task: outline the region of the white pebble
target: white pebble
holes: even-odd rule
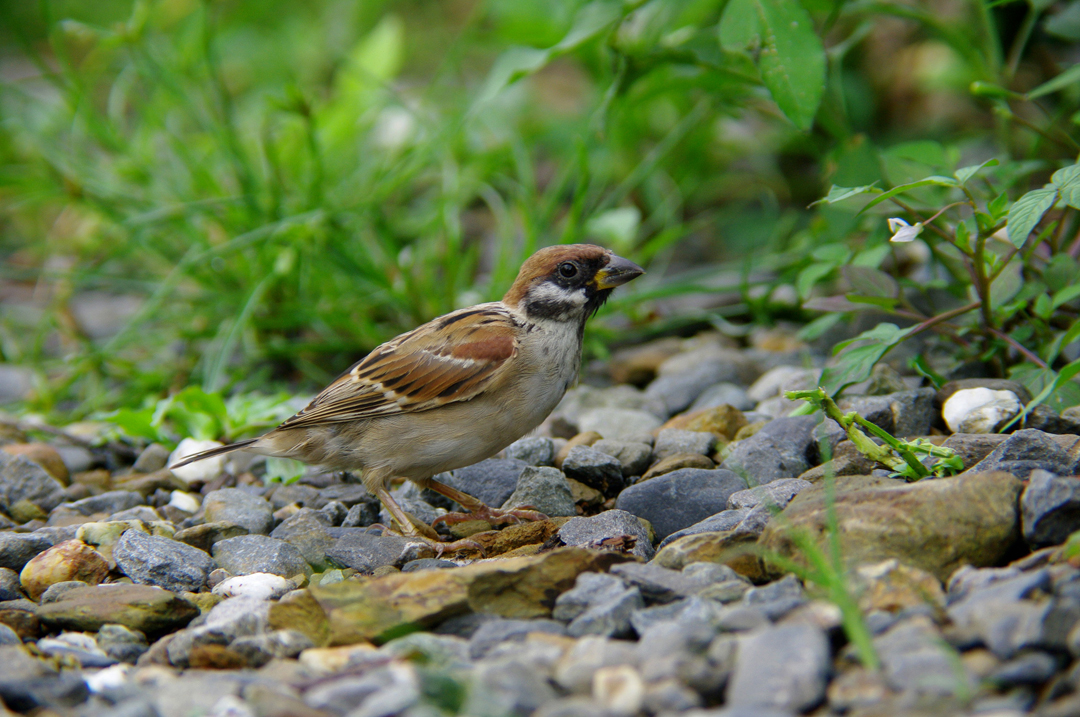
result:
[[[131,666],[123,664],[116,664],[95,672],[83,671],[84,681],[91,692],[97,693],[122,687],[128,682],[128,676]]]
[[[172,469],[172,473],[182,480],[187,483],[208,482],[220,476],[224,471],[226,455],[219,455],[192,463],[177,469]],[[171,465],[187,457],[200,452],[224,445],[218,441],[200,440],[185,437],[169,457],[168,465]]]
[[[278,598],[295,588],[294,584],[285,578],[276,575],[265,573],[253,573],[253,574],[229,578],[215,585],[212,589],[213,594],[226,598],[243,596],[263,600],[269,600]]]
[[[199,509],[201,505],[200,501],[194,494],[183,491],[176,490],[172,491],[168,505],[185,512],[195,514]]]
[[[644,681],[635,668],[629,665],[603,666],[594,673],[592,686],[593,698],[611,712],[621,715],[632,715],[640,712],[643,704],[645,688]]]
[[[942,412],[944,420],[953,433],[995,433],[1000,427],[1020,413],[1023,406],[1014,392],[1006,390],[996,390],[980,387],[959,390],[952,394],[943,406]]]

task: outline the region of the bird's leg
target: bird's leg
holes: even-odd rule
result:
[[[471,520],[485,520],[493,525],[526,521],[546,520],[547,516],[537,511],[524,508],[519,508],[507,510],[491,508],[476,498],[431,478],[424,486],[460,504],[468,513],[450,513],[440,516],[433,521],[433,525],[442,522],[450,525]]]
[[[390,513],[393,519],[392,524],[400,534],[407,538],[417,540],[430,546],[435,552],[437,557],[441,557],[445,553],[465,549],[479,550],[483,555],[483,547],[474,541],[462,540],[446,543],[440,541],[437,533],[430,527],[416,520],[412,516],[405,512],[385,488],[376,488],[375,495]]]

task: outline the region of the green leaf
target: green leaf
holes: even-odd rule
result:
[[[953,187],[958,186],[957,180],[951,177],[937,176],[932,176],[921,180],[906,184],[900,185],[881,194],[868,203],[860,212],[864,212],[880,203],[900,194],[919,188],[927,186],[940,186]]]
[[[965,184],[972,176],[987,166],[996,166],[1000,163],[995,157],[977,165],[965,167],[955,170],[954,175],[961,185]]]
[[[739,51],[759,46],[761,42],[761,29],[756,0],[731,0],[724,9],[718,29],[719,42],[722,48],[729,51]]]
[[[1024,195],[1014,203],[1009,212],[1007,223],[1007,232],[1009,240],[1016,248],[1021,247],[1047,210],[1055,203],[1057,195],[1057,189],[1051,186],[1047,186],[1040,189],[1033,190]]]
[[[834,364],[824,370],[820,384],[829,395],[834,395],[850,384],[860,382],[870,377],[873,367],[888,351],[905,339],[912,329],[901,329],[892,323],[882,323],[873,329],[864,332],[855,338],[837,345],[838,352]]]
[[[756,0],[762,31],[762,49],[758,61],[764,84],[781,110],[796,127],[805,131],[810,129],[824,93],[826,62],[823,44],[815,32],[809,13],[796,0]]]
[[[841,273],[857,294],[867,297],[874,297],[896,299],[900,293],[900,288],[894,278],[881,271],[869,267],[857,266],[846,266],[841,269]]]
[[[819,338],[826,332],[839,322],[843,317],[842,313],[831,312],[818,317],[804,326],[797,332],[797,336],[800,340],[807,341],[813,341]]]
[[[1069,286],[1055,293],[1053,297],[1052,308],[1056,309],[1062,305],[1080,296],[1080,284]]]
[[[1000,432],[1005,432],[1013,425],[1023,420],[1032,409],[1046,401],[1052,394],[1080,373],[1080,359],[1068,364],[1055,374],[1051,369],[1045,369],[1046,373],[1054,376],[1053,381],[1049,383],[1027,404],[1019,415],[1002,428]]]
[[[1017,295],[1024,286],[1024,282],[1021,271],[1022,267],[1019,262],[1012,262],[990,283],[990,297],[991,305],[994,310],[999,310]]]
[[[1063,202],[1076,209],[1080,209],[1080,163],[1056,171],[1052,176],[1051,183],[1056,187]]]
[[[809,265],[800,272],[796,280],[796,287],[799,297],[805,300],[817,282],[826,276],[836,268],[836,264],[829,262],[820,262]]]
[[[812,203],[810,206],[814,206],[823,203],[833,204],[847,199],[856,196],[869,193],[879,193],[882,191],[876,187],[876,183],[857,187],[841,187],[832,185],[826,197]]]
[[[1035,300],[1032,306],[1032,312],[1038,317],[1044,320],[1048,320],[1052,314],[1053,309],[1049,295],[1042,293]]]
[[[1080,83],[1080,63],[1078,63],[1026,94],[1027,99],[1035,99],[1058,91]]]
[[[1078,273],[1078,267],[1077,260],[1064,252],[1051,257],[1042,273],[1042,278],[1052,291],[1058,291],[1077,283]]]

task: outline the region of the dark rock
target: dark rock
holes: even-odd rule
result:
[[[996,448],[1006,441],[1010,436],[1002,434],[978,434],[956,433],[949,436],[942,445],[956,452],[963,462],[964,469],[969,470],[990,454]]]
[[[892,689],[920,694],[944,696],[955,694],[958,688],[956,672],[952,658],[943,646],[944,638],[928,618],[918,617],[899,622],[873,642],[881,660],[886,681]],[[959,687],[964,688],[962,681]]]
[[[310,576],[311,570],[298,549],[289,543],[263,535],[245,535],[220,541],[214,544],[211,554],[218,565],[233,575],[245,575],[259,572],[263,572],[290,578],[302,573]]]
[[[285,541],[297,547],[308,564],[319,567],[325,567],[327,563],[326,551],[335,543],[328,530],[332,525],[332,518],[323,511],[305,507],[290,516],[271,532],[270,537]],[[331,505],[343,505],[338,502]]]
[[[277,485],[269,497],[273,510],[277,511],[289,505],[297,504],[301,507],[313,507],[320,497],[320,490],[312,486],[299,483]]]
[[[206,522],[223,522],[241,526],[253,534],[267,535],[273,526],[272,505],[262,497],[237,488],[226,488],[210,492],[204,497],[202,506]]]
[[[126,530],[113,548],[113,556],[119,569],[136,583],[161,587],[174,592],[192,591],[197,592],[204,587],[210,571],[215,567],[212,559],[203,551],[181,542],[149,535],[137,529]]]
[[[311,639],[302,633],[290,630],[280,630],[262,634],[239,637],[230,643],[229,648],[243,656],[250,667],[259,667],[269,662],[273,659],[286,659],[294,657],[304,650],[315,646]]]
[[[998,471],[1008,472],[1021,479],[1026,479],[1035,469],[1042,469],[1057,475],[1073,475],[1076,461],[1048,434],[1041,431],[1030,429],[1024,429],[1015,432],[981,461],[968,471],[972,473]]]
[[[0,511],[14,517],[12,508],[23,501],[35,505],[47,514],[64,500],[64,486],[49,474],[38,464],[22,456],[16,456],[0,451]]]
[[[558,695],[544,675],[531,667],[516,661],[491,660],[479,664],[472,672],[468,698],[460,714],[487,714],[489,709],[496,705],[502,710],[498,714],[517,715],[532,715],[544,705],[555,701]]]
[[[530,466],[551,466],[555,453],[554,444],[551,439],[543,436],[528,436],[513,443],[504,450],[505,458],[515,460],[519,460]]]
[[[631,553],[645,560],[651,559],[655,552],[649,538],[648,532],[637,517],[623,510],[616,509],[603,512],[595,516],[570,518],[559,530],[559,537],[565,545],[588,547],[599,545],[603,540],[625,535],[632,536],[636,541]]]
[[[38,532],[0,532],[0,568],[6,568],[17,571],[22,570],[32,557],[49,549],[56,543]]]
[[[981,587],[950,586],[950,595],[964,596],[948,605],[947,612],[961,640],[970,643],[983,644],[1001,659],[1010,659],[1023,649],[1047,646],[1050,641],[1061,642],[1060,635],[1052,638],[1047,634],[1047,618],[1052,610],[1050,601],[1035,602],[1022,599],[1035,591],[1048,589],[1050,580],[1047,569],[1040,569],[993,582]],[[958,581],[965,581],[961,575]],[[968,583],[975,582],[969,577]]]
[[[490,459],[437,476],[437,480],[478,499],[488,506],[502,506],[516,488],[518,479],[527,464],[523,461],[510,459]]]
[[[574,587],[558,596],[552,614],[553,619],[569,621],[576,618],[587,610],[593,605],[607,601],[620,595],[626,590],[626,584],[618,576],[602,573],[582,573],[577,577]]]
[[[987,681],[1001,689],[1005,689],[1020,685],[1040,685],[1050,680],[1058,670],[1058,662],[1054,657],[1046,652],[1035,651],[1026,653],[1002,665],[996,669],[987,677]]]
[[[812,448],[816,451],[815,429],[820,421],[816,416],[795,416],[778,418],[769,422],[751,437],[734,443],[731,452],[720,467],[745,476],[747,485],[752,486],[769,483],[777,479],[797,477],[811,467],[809,457]]]
[[[530,465],[524,469],[519,477],[516,489],[503,505],[504,509],[527,506],[551,517],[576,515],[576,505],[565,475],[558,469],[551,467],[537,467]]]
[[[151,473],[165,468],[171,451],[163,445],[158,443],[152,443],[145,448],[139,455],[132,467],[132,472],[143,473]]]
[[[0,602],[24,598],[18,573],[8,568],[0,568]]]
[[[891,400],[886,396],[849,396],[840,399],[837,403],[840,409],[846,413],[853,411],[863,418],[891,434],[895,432],[894,425],[894,419],[891,407]]]
[[[173,540],[183,543],[208,553],[212,550],[214,544],[220,541],[248,534],[248,530],[241,526],[228,522],[212,522],[191,526],[177,531],[173,536]]]
[[[650,445],[643,443],[603,439],[590,446],[595,450],[611,455],[619,460],[624,478],[643,475],[649,468],[652,462],[652,449]]]
[[[359,528],[339,528],[329,530],[334,542],[326,550],[327,559],[338,566],[352,568],[360,572],[369,573],[382,566],[393,566],[400,567],[413,560],[431,556],[430,548],[424,556],[422,544],[394,534],[376,535]]]
[[[672,533],[662,540],[657,547],[658,550],[664,548],[668,545],[683,537],[702,533],[727,531],[736,529],[750,514],[750,509],[728,509],[708,517],[692,525]],[[747,492],[741,490],[732,495]]]
[[[1060,415],[1050,407],[1044,404],[1039,404],[1030,411],[1023,422],[1023,427],[1040,430],[1047,433],[1061,435],[1080,434],[1080,422],[1068,416]]]
[[[622,491],[617,500],[615,507],[650,521],[658,539],[662,540],[671,534],[724,510],[731,494],[746,487],[746,483],[740,476],[728,470],[681,469],[634,485]]]
[[[379,506],[379,501],[360,483],[341,483],[320,488],[316,501],[308,506],[316,509],[320,509],[329,503],[334,501],[339,502],[350,508],[363,503]]]
[[[625,588],[616,595],[594,602],[582,613],[573,619],[567,627],[567,634],[573,637],[580,637],[586,635],[598,635],[608,637],[629,637],[632,633],[630,618],[635,611],[644,607],[644,601],[638,588]]]
[[[742,603],[760,608],[772,620],[778,620],[792,610],[808,602],[808,598],[800,581],[793,575],[788,575],[781,579],[760,587],[752,588],[746,592]]]
[[[599,451],[589,446],[580,445],[572,447],[563,462],[562,469],[566,475],[610,497],[617,495],[625,485],[621,462],[615,457]]]
[[[227,646],[238,638],[262,634],[268,631],[269,602],[250,597],[235,597],[223,601],[214,606],[200,622],[174,635],[167,645],[168,661],[177,666],[188,666],[201,647],[206,646]]]
[[[694,595],[708,587],[727,579],[738,579],[736,574],[724,565],[698,563],[694,568],[681,571],[670,570],[654,564],[626,563],[612,567],[611,574],[636,587],[640,590],[645,600],[651,603],[667,603]]]
[[[65,508],[85,516],[91,516],[97,514],[103,514],[108,515],[141,506],[146,503],[140,494],[124,490],[114,490],[72,502],[64,504]]]
[[[409,561],[402,566],[402,572],[412,572],[420,570],[456,568],[458,565],[452,561],[434,558],[422,558]]]
[[[7,624],[0,622],[0,648],[10,645],[22,645],[22,641],[18,634],[10,627]]]
[[[1021,497],[1021,514],[1024,539],[1034,548],[1062,544],[1071,533],[1080,528],[1080,477],[1073,476],[1061,477],[1040,469],[1031,472],[1028,483]]]
[[[660,430],[653,448],[653,453],[658,460],[674,455],[684,453],[711,455],[716,448],[717,438],[713,433],[672,428]]]
[[[69,580],[51,584],[39,598],[39,603],[43,605],[59,601],[68,592],[75,589],[87,587],[89,583],[79,580]]]
[[[469,646],[470,656],[474,659],[480,659],[498,644],[505,642],[522,642],[528,633],[541,632],[559,635],[566,635],[566,628],[560,621],[541,619],[526,620],[504,619],[498,619],[484,622],[471,637]]]
[[[72,707],[85,701],[89,694],[87,686],[81,675],[76,671],[57,673],[56,669],[43,660],[36,659],[20,646],[0,647],[0,663],[5,667],[0,672],[0,699],[9,709],[24,713],[43,708],[59,709]]]
[[[745,384],[754,380],[761,370],[738,351],[711,347],[676,355],[662,364],[659,371],[660,375],[645,389],[648,409],[665,418],[685,410],[708,388],[719,383]]]

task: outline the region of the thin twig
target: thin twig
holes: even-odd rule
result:
[[[995,336],[1005,341],[1032,362],[1045,370],[1049,366],[1040,358],[1014,339],[996,328],[990,327],[989,332]]]

